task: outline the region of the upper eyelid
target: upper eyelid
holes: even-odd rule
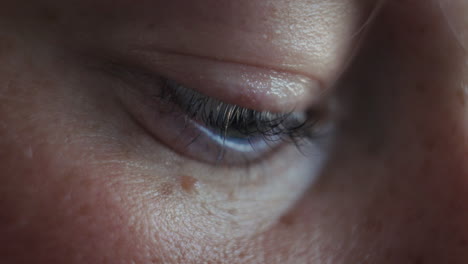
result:
[[[166,80],[164,85],[166,90],[171,94],[165,96],[165,97],[174,101],[182,100],[181,104],[185,107],[185,111],[193,118],[199,116],[208,121],[212,124],[220,127],[228,125],[233,121],[242,122],[244,118],[257,117],[258,125],[262,125],[260,122],[280,125],[290,117],[294,117],[298,123],[303,123],[307,121],[306,112],[292,112],[280,113],[262,112],[229,104],[199,93],[198,92],[182,86],[171,80]],[[207,107],[212,109],[214,106],[217,112],[215,116],[206,116],[209,114]],[[299,124],[295,127],[290,126],[290,129],[300,129]]]
[[[184,96],[192,97],[196,97],[206,102],[201,102],[202,107],[209,107],[209,104],[227,109],[236,108],[241,111],[248,111],[259,116],[261,115],[265,118],[260,122],[268,122],[267,119],[278,124],[282,122],[280,119],[286,119],[291,115],[296,115],[300,113],[304,116],[304,124],[307,120],[305,112],[291,111],[280,113],[273,113],[265,111],[258,111],[227,103],[200,93],[197,91],[182,86],[173,81],[160,76],[156,77],[143,71],[143,72],[136,70],[132,67],[128,68],[115,63],[111,63],[106,68],[112,75],[132,86],[137,82],[142,86],[146,87],[147,92],[158,98],[171,101],[175,99],[168,98],[174,95],[172,94],[166,94],[172,89],[166,89],[166,86],[171,83],[178,86],[181,92],[187,94]],[[294,128],[290,127],[288,133],[297,135],[306,134],[304,130],[305,126],[299,126]],[[188,104],[184,110],[192,118],[196,117],[197,114],[195,114]],[[194,103],[193,102],[181,102],[184,103]],[[209,118],[204,118],[206,122]],[[271,116],[271,118],[267,118],[267,116]],[[214,124],[214,121],[209,123]]]
[[[189,118],[185,119],[186,112],[179,109],[170,98],[161,97],[161,91],[164,87],[164,81],[160,78],[155,78],[151,75],[149,76],[117,64],[112,63],[104,67],[106,74],[111,74],[110,78],[123,82],[124,95],[129,89],[131,92],[136,89],[136,94],[138,98],[143,97],[140,105],[129,105],[126,99],[122,99],[124,104],[133,109],[128,111],[145,111],[137,117],[138,122],[150,127],[147,131],[157,131],[152,133],[158,134],[161,129],[160,125],[166,126],[169,123],[162,123],[158,124],[156,120],[163,120],[161,122],[178,123],[179,128],[167,134],[180,135],[182,138],[185,130],[188,134],[192,134],[197,130],[201,131],[198,133],[204,134],[202,143],[197,143],[196,146],[207,144],[207,138],[210,135],[218,137],[218,139],[209,144],[218,144],[220,149],[225,149],[229,152],[230,160],[217,165],[231,167],[244,166],[249,166],[253,165],[286,146],[295,141],[287,142],[284,140],[266,141],[263,134],[259,134],[255,135],[255,142],[264,142],[256,147],[261,147],[261,151],[257,151],[251,144],[253,143],[244,144],[244,148],[237,148],[240,142],[227,142],[232,144],[225,145],[222,132],[215,130],[211,130],[209,126],[205,126],[204,122],[198,122],[194,119]],[[175,142],[179,142],[183,145],[178,147],[178,152],[183,151],[198,140],[198,135],[194,140],[190,139],[179,139]],[[231,158],[239,156],[233,162]],[[165,118],[155,117],[153,116],[166,116]],[[220,102],[215,99],[211,102]],[[181,126],[181,122],[186,124]],[[181,146],[184,150],[180,150]]]
[[[147,76],[156,75],[175,80],[186,86],[203,93],[226,102],[261,111],[283,112],[296,110],[303,110],[307,108],[315,101],[322,96],[323,90],[320,81],[301,74],[280,71],[254,66],[215,60],[208,58],[170,53],[166,53],[138,51],[133,51],[129,54],[125,54],[118,59],[124,61],[136,69],[146,72]]]
[[[107,73],[132,86],[136,83],[145,88],[152,96],[161,97],[161,89],[155,89],[155,86],[164,86],[167,79],[159,75],[155,75],[151,72],[146,71],[145,68],[142,68],[138,65],[123,63],[118,60],[110,57],[100,59],[106,62],[100,66],[100,70],[104,71]],[[318,104],[315,104],[303,111],[297,111],[297,109],[280,112],[269,112],[278,118],[286,118],[288,115],[302,113],[305,117],[311,113],[314,115],[314,119],[309,119],[307,126],[292,129],[289,133],[293,133],[297,136],[301,137],[304,136],[310,138],[326,134],[325,130],[322,132],[314,131],[310,129],[305,129],[309,126],[316,126],[315,123],[317,122],[322,124],[323,120],[322,119],[326,114],[327,108],[323,102],[328,101],[327,98],[323,98],[322,102]],[[230,104],[216,98],[206,97],[213,102],[217,101],[227,105]],[[255,110],[242,107],[243,106],[237,106],[246,110]],[[268,111],[257,111],[260,113],[268,113]],[[195,93],[199,93],[199,91],[192,90]]]
[[[167,99],[162,93],[166,93],[166,89],[160,89],[167,85],[168,80],[160,76],[155,76],[145,71],[141,71],[138,67],[123,65],[112,60],[107,62],[102,69],[108,73],[129,85],[134,86],[136,82],[140,87],[144,87],[147,93],[159,98]],[[219,106],[223,105],[229,108],[229,106],[239,108],[239,110],[251,111],[259,116],[266,117],[258,122],[264,122],[263,126],[266,126],[268,122],[275,122],[277,125],[282,123],[282,120],[286,120],[290,116],[294,116],[300,113],[304,116],[303,122],[298,120],[302,124],[295,127],[283,128],[282,131],[271,132],[271,136],[275,134],[282,134],[295,137],[308,137],[312,134],[306,131],[308,127],[304,124],[307,120],[305,111],[289,111],[281,113],[273,113],[262,111],[258,111],[227,103],[200,93],[189,88],[182,88],[187,92],[188,92],[214,104]],[[195,116],[191,109],[185,109],[192,118]],[[272,118],[267,118],[268,114]]]

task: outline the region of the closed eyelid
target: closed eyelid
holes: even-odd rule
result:
[[[301,74],[232,62],[220,61],[215,59],[195,56],[144,50],[137,50],[127,57],[135,59],[139,62],[143,62],[144,68],[155,75],[160,75],[178,82],[186,86],[225,102],[260,111],[287,112],[294,110],[304,110],[309,107],[311,103],[319,97],[323,91],[322,86],[318,80]]]

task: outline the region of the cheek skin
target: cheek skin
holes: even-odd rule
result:
[[[28,262],[43,263],[100,263],[114,259],[129,260],[136,257],[131,252],[143,252],[141,241],[135,238],[135,231],[128,217],[130,212],[122,210],[125,201],[109,191],[119,193],[119,189],[111,189],[107,186],[98,184],[95,180],[86,177],[88,172],[82,168],[76,171],[55,165],[54,169],[42,169],[47,160],[36,160],[39,164],[34,163],[29,160],[16,159],[15,162],[22,161],[27,166],[24,170],[7,171],[8,175],[23,180],[11,180],[6,187],[15,193],[2,189],[3,200],[2,209],[8,216],[2,217],[1,226],[3,244],[1,253],[4,263],[24,263]],[[51,155],[40,150],[35,154],[42,155]]]
[[[149,222],[151,212],[144,205],[146,199],[143,195],[144,190],[133,175],[140,170],[135,163],[133,174],[128,171],[132,167],[131,157],[126,157],[125,168],[117,162],[123,159],[124,153],[113,152],[105,156],[96,151],[89,152],[94,148],[107,148],[103,136],[82,134],[82,127],[69,127],[73,123],[72,116],[65,119],[60,114],[54,115],[44,111],[34,117],[37,123],[22,123],[11,114],[6,117],[2,114],[2,120],[10,125],[0,130],[2,135],[15,135],[1,143],[1,158],[2,184],[0,188],[2,213],[0,219],[0,229],[2,245],[0,252],[2,263],[102,263],[106,262],[117,263],[161,263],[161,257],[173,258],[163,251],[161,244],[173,244],[183,232],[171,234],[175,237],[148,237],[155,234],[154,228],[166,228],[171,219],[166,216],[152,218],[153,222]],[[172,197],[170,188],[160,188],[162,199],[157,203],[161,208],[152,208],[158,212],[167,207],[164,197]],[[67,122],[67,127],[71,130],[61,130],[60,126],[50,126],[51,117],[58,122]],[[31,109],[23,108],[25,117]],[[17,111],[16,117],[24,115],[21,111]],[[83,157],[84,153],[93,157]],[[176,203],[178,198],[170,200]],[[108,148],[109,153],[114,148]],[[34,86],[27,86],[33,90]]]
[[[2,56],[0,109],[1,117],[0,133],[2,137],[0,145],[0,167],[2,183],[0,187],[0,206],[2,210],[0,217],[0,239],[2,246],[0,252],[1,263],[99,263],[116,256],[128,259],[127,252],[140,251],[138,240],[133,243],[123,242],[132,237],[133,233],[127,211],[122,210],[125,204],[125,199],[118,199],[119,189],[109,187],[110,182],[105,182],[85,164],[80,163],[82,153],[68,144],[79,129],[70,125],[74,117],[63,119],[61,111],[53,112],[49,111],[59,105],[63,98],[47,93],[51,91],[43,87],[54,87],[58,82],[49,78],[38,78],[32,74],[39,69],[32,65],[34,61],[14,53],[21,50],[19,43],[12,41],[9,52]],[[51,76],[46,72],[42,71],[43,76]],[[41,60],[43,67],[48,63]],[[49,126],[54,119],[55,126]],[[13,56],[13,61],[7,56]],[[122,251],[124,243],[126,249]]]

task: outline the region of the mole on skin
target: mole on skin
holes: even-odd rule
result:
[[[184,175],[185,176],[181,176],[180,180],[180,184],[182,188],[182,190],[186,192],[187,193],[192,193],[196,187],[196,183],[199,181],[193,177]]]

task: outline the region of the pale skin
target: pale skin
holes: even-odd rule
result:
[[[462,0],[367,1],[363,0],[280,0],[72,1],[41,0],[33,1],[4,1],[0,13],[0,263],[426,263],[468,263],[468,173],[467,157],[468,27],[468,5]],[[294,145],[274,150],[248,166],[223,166],[196,159],[205,153],[174,147],[172,134],[180,134],[169,118],[153,118],[158,105],[147,101],[148,78],[134,82],[121,77],[124,71],[106,71],[109,64],[144,69],[190,84],[210,96],[261,111],[289,111],[293,105],[300,110],[323,101],[333,101],[334,111],[327,121],[333,124],[322,144],[308,153],[301,153]],[[288,90],[288,85],[271,86],[270,79],[282,83],[297,80],[307,84],[298,90]],[[231,80],[248,80],[238,87],[252,85],[250,90],[231,96],[237,90],[229,87]]]

